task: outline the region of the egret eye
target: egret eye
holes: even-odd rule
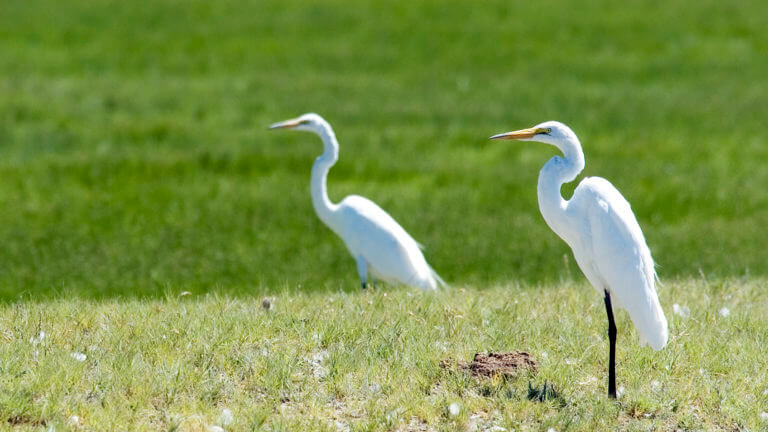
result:
[[[550,134],[552,129],[550,128],[546,128],[545,131],[545,133],[549,135]]]

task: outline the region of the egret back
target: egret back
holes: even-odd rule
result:
[[[657,351],[666,345],[668,338],[667,321],[660,305],[655,287],[656,276],[652,257],[641,230],[628,202],[612,184],[603,178],[592,177],[585,179],[579,184],[567,206],[566,212],[571,220],[575,221],[580,233],[567,241],[572,248],[579,266],[593,285],[600,291],[607,289],[615,303],[627,311],[641,338],[641,344],[647,343]]]
[[[416,241],[386,212],[373,202],[361,196],[352,195],[345,198],[339,205],[337,211],[337,226],[333,229],[344,241],[351,254],[355,257],[361,255],[366,259],[373,274],[383,280],[417,286],[423,289],[437,289],[436,275],[427,263]]]

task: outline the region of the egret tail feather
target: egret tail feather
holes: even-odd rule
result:
[[[436,281],[438,285],[438,288],[448,288],[449,286],[439,275],[432,267],[428,265],[430,271],[432,276]]]

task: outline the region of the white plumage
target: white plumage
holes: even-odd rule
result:
[[[308,113],[295,119],[273,124],[270,129],[289,128],[314,132],[323,140],[324,152],[317,159],[312,169],[311,191],[313,204],[319,218],[332,230],[341,237],[356,262],[362,286],[365,288],[369,275],[390,282],[396,282],[421,288],[425,290],[433,290],[444,283],[434,270],[428,265],[417,242],[387,213],[373,202],[362,196],[350,195],[337,204],[332,203],[327,196],[326,180],[328,172],[338,159],[338,144],[331,126],[318,114]]]
[[[579,140],[569,127],[561,123],[552,121],[542,123],[532,128],[495,135],[490,139],[510,139],[542,142],[556,146],[564,155],[551,158],[541,169],[538,182],[538,197],[541,213],[551,229],[569,245],[579,266],[589,281],[604,297],[609,321],[610,356],[609,375],[609,394],[615,398],[614,354],[616,333],[611,304],[612,300],[628,312],[639,334],[641,344],[647,343],[656,350],[663,348],[668,340],[667,322],[659,302],[655,287],[656,274],[653,260],[639,225],[628,202],[612,184],[603,178],[595,177],[586,178],[577,186],[571,199],[567,201],[562,198],[560,190],[563,184],[574,180],[584,167],[584,157]]]
[[[665,346],[668,338],[667,323],[656,293],[654,262],[639,225],[628,202],[611,183],[599,176],[582,179],[569,202],[566,211],[572,219],[586,221],[586,235],[580,240],[568,242],[580,267],[589,281],[601,294],[607,289],[615,303],[627,311],[639,334],[641,345],[648,344],[655,350],[659,350]]]

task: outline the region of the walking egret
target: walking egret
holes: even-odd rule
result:
[[[273,124],[269,129],[290,129],[314,132],[322,139],[324,150],[314,163],[311,174],[311,195],[314,208],[319,218],[333,231],[341,237],[357,264],[357,270],[364,290],[369,276],[391,282],[395,282],[418,287],[424,290],[435,290],[439,284],[446,285],[436,272],[429,266],[422,253],[420,245],[386,212],[373,202],[362,196],[350,195],[337,204],[331,202],[327,194],[326,181],[328,172],[338,159],[339,146],[331,126],[320,115],[309,113],[297,118]]]
[[[495,135],[489,139],[536,141],[556,146],[564,156],[554,156],[541,169],[538,180],[538,200],[541,213],[549,227],[571,247],[576,261],[591,284],[603,295],[609,324],[609,370],[608,395],[616,399],[615,374],[615,353],[616,331],[611,300],[627,311],[639,334],[641,345],[648,344],[657,351],[666,345],[668,338],[667,322],[656,292],[654,263],[642,232],[628,202],[611,183],[600,177],[583,178],[569,201],[561,197],[561,185],[573,181],[586,165],[579,139],[570,128],[560,122],[548,121],[527,129]]]

